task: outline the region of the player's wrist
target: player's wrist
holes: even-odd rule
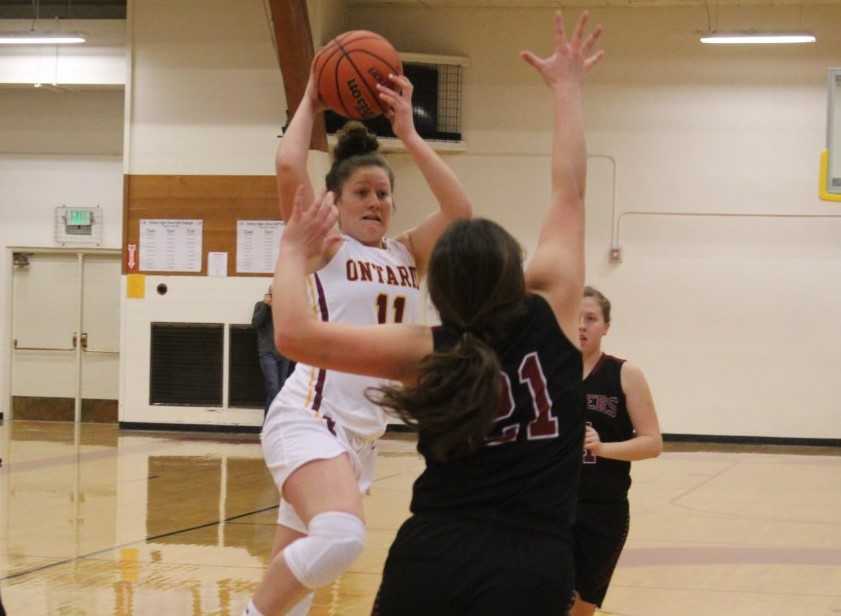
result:
[[[567,99],[573,97],[577,97],[581,96],[582,90],[582,79],[572,76],[566,76],[552,82],[551,87],[553,93],[557,99]]]
[[[421,146],[425,143],[423,139],[419,134],[413,124],[411,128],[401,131],[402,135],[397,135],[398,137],[408,149],[415,147]]]
[[[305,245],[298,245],[294,242],[282,242],[279,252],[279,260],[282,258],[297,263],[300,261],[307,261],[308,249]]]

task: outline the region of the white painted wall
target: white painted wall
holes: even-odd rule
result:
[[[80,86],[122,86],[125,82],[126,69],[125,46],[125,20],[62,20],[62,31],[84,33],[87,42],[82,45],[50,46],[0,46],[0,84],[58,84]],[[33,20],[0,20],[0,32],[25,32],[30,30]],[[46,31],[53,26],[52,21],[39,22],[37,31]]]
[[[0,412],[7,414],[9,397],[10,325],[11,311],[10,294],[12,265],[10,246],[39,247],[55,247],[54,224],[55,208],[63,204],[74,205],[100,204],[103,211],[103,247],[119,249],[121,240],[122,212],[122,187],[121,160],[119,156],[22,155],[0,154],[0,264],[0,401]],[[43,370],[34,369],[26,374],[18,370],[16,380],[26,390],[40,389],[43,396]]]
[[[23,155],[43,156],[47,155],[77,157],[82,156],[122,158],[123,94],[122,89],[102,90],[76,90],[46,87],[36,88],[0,88],[0,154],[19,157]],[[113,240],[116,247],[121,239],[119,233]],[[56,173],[62,173],[61,168],[55,167]],[[8,193],[0,199],[9,198]],[[27,192],[25,185],[20,189]]]
[[[120,421],[137,422],[260,426],[263,418],[263,409],[228,408],[224,402],[228,400],[227,374],[225,380],[222,407],[197,407],[149,405],[151,323],[156,322],[250,324],[254,303],[263,297],[271,277],[233,277],[222,279],[199,276],[145,276],[145,299],[124,299],[122,314],[121,359],[123,368],[121,372]],[[167,287],[166,295],[156,293],[157,285],[164,283]],[[226,334],[225,358],[228,355]]]
[[[100,205],[104,211],[103,248],[120,248],[122,232],[122,176],[123,88],[126,73],[125,22],[121,20],[71,21],[62,22],[63,31],[82,31],[89,41],[83,46],[5,46],[0,49],[0,250],[2,257],[0,268],[0,385],[0,412],[8,413],[9,390],[10,290],[11,258],[7,246],[54,247],[54,210],[59,205]],[[31,20],[0,20],[0,31],[27,31],[31,25]],[[37,388],[38,372],[17,372],[17,379],[23,379],[26,390]],[[40,88],[32,88],[37,83],[45,84]]]
[[[337,34],[346,30],[348,21],[347,6],[347,0],[308,0],[307,5],[314,47],[317,49],[325,44]]]
[[[840,410],[832,389],[841,365],[841,329],[831,323],[841,309],[841,220],[709,219],[625,216],[622,226],[623,264],[611,265],[607,260],[611,234],[611,167],[606,159],[591,160],[588,199],[588,275],[615,303],[614,327],[606,342],[607,351],[628,357],[643,367],[652,385],[665,431],[676,433],[841,438]],[[817,200],[818,156],[826,137],[826,69],[841,58],[841,9],[827,6],[804,9],[801,21],[797,7],[721,9],[719,28],[814,29],[820,43],[806,48],[702,48],[693,35],[707,24],[703,9],[609,9],[593,11],[594,20],[605,23],[607,60],[591,77],[586,98],[589,152],[616,158],[616,214],[634,210],[693,212],[841,214],[841,208]],[[547,202],[551,116],[548,96],[540,80],[516,57],[519,50],[549,51],[550,9],[407,8],[355,6],[347,26],[383,32],[400,50],[469,56],[472,64],[465,74],[465,131],[468,153],[448,157],[475,201],[477,213],[498,220],[533,250],[542,209]],[[431,196],[406,156],[393,155],[398,177],[396,231],[415,223],[431,210]]]
[[[273,174],[277,137],[286,121],[286,100],[270,27],[262,0],[245,0],[235,5],[221,0],[136,1],[131,8],[129,28],[133,52],[127,172],[134,174],[233,174],[256,175]],[[262,421],[262,409],[219,409],[149,406],[148,386],[150,325],[152,321],[236,323],[249,323],[254,302],[262,297],[269,277],[216,279],[203,277],[157,276],[147,278],[146,300],[124,300],[123,308],[121,421],[229,424],[259,426]],[[344,1],[312,0],[310,17],[316,46],[323,33],[342,21]],[[326,156],[316,154],[312,158],[313,173],[322,176],[326,171]],[[165,282],[171,291],[163,298],[153,293],[158,282]]]
[[[145,0],[132,3],[129,26],[132,44],[131,111],[128,128],[130,145],[127,172],[133,174],[235,174],[253,175],[273,173],[274,150],[285,119],[285,97],[263,0],[241,0],[235,3],[224,0]]]
[[[841,424],[830,387],[841,364],[841,329],[831,324],[841,308],[841,220],[711,219],[624,216],[621,231],[624,263],[610,265],[612,172],[607,159],[591,161],[588,200],[588,277],[615,301],[615,322],[606,348],[641,365],[651,380],[665,431],[683,433],[840,438]],[[701,47],[693,34],[707,25],[703,8],[594,10],[594,18],[605,22],[608,59],[592,77],[586,93],[589,151],[616,159],[616,211],[841,214],[840,207],[817,200],[816,169],[826,130],[826,70],[841,58],[841,7],[795,7],[721,7],[718,28],[812,29],[820,42],[810,47],[731,49]],[[285,103],[261,1],[246,0],[232,9],[227,2],[190,0],[133,2],[135,44],[129,173],[271,173],[277,127],[284,122]],[[343,29],[366,28],[383,32],[402,50],[468,56],[473,62],[465,74],[465,133],[469,152],[446,157],[466,184],[480,214],[499,220],[531,250],[548,193],[549,97],[538,80],[516,56],[520,49],[548,50],[550,9],[354,7],[352,11],[327,3],[328,13],[313,19],[323,42]],[[166,277],[175,293],[166,304],[152,298],[124,305],[124,378],[142,383],[144,330],[152,319],[244,323],[266,279],[219,280]],[[419,220],[432,209],[432,197],[406,155],[390,155],[398,175],[396,233]],[[123,399],[122,419],[230,423],[257,423],[228,411],[191,411],[158,418],[133,389]]]

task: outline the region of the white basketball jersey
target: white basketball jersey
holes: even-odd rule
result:
[[[389,323],[414,323],[420,320],[420,296],[418,276],[413,256],[403,244],[395,240],[385,239],[385,248],[369,247],[344,234],[343,244],[329,264],[307,279],[312,309],[321,320],[362,326]],[[384,434],[386,423],[385,413],[365,397],[366,389],[379,386],[390,381],[325,370],[298,363],[293,373],[285,382],[273,405],[307,408],[343,426],[362,438],[375,439]]]

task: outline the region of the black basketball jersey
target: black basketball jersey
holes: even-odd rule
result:
[[[485,445],[467,457],[439,464],[427,457],[427,468],[415,482],[411,509],[414,514],[442,513],[495,519],[509,526],[552,533],[564,533],[573,520],[583,448],[583,410],[581,400],[582,359],[580,351],[563,333],[550,306],[540,295],[530,295],[527,299],[527,313],[509,327],[505,339],[493,345],[501,361],[502,396],[496,421]],[[453,348],[460,334],[446,328],[433,328],[435,350]],[[425,437],[420,432],[418,449],[423,455]]]
[[[629,440],[634,437],[634,429],[627,409],[625,395],[621,385],[621,369],[626,360],[603,354],[583,383],[585,411],[585,421],[590,422],[599,435],[601,442],[617,442]],[[630,469],[630,462],[585,455],[581,475],[579,500],[590,502],[609,502],[626,499],[631,484]]]

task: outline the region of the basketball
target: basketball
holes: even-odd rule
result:
[[[398,53],[386,39],[372,31],[356,30],[339,35],[319,51],[314,60],[314,69],[318,95],[322,103],[338,114],[346,118],[358,120],[374,118],[385,112],[385,104],[379,97],[376,87],[377,83],[392,87],[388,74],[402,75],[402,66]]]

